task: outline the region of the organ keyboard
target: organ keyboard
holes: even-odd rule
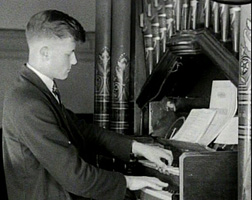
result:
[[[228,200],[237,199],[237,151],[217,151],[213,149],[204,147],[193,143],[181,142],[172,140],[168,140],[160,138],[155,138],[155,142],[162,144],[165,149],[171,149],[173,153],[174,159],[172,166],[169,166],[168,171],[161,170],[152,163],[148,161],[139,159],[138,163],[137,170],[138,175],[147,175],[156,177],[170,185],[164,190],[166,191],[143,190],[141,195],[143,200],[161,199],[173,200],[177,199],[198,200],[219,200]]]

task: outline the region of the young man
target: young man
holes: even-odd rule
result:
[[[95,167],[87,162],[88,154],[93,151],[107,153],[125,161],[129,161],[131,153],[144,157],[163,168],[168,167],[161,161],[161,157],[172,163],[172,153],[159,148],[146,145],[133,141],[121,135],[78,121],[76,116],[62,105],[54,84],[55,79],[63,80],[67,78],[72,66],[76,64],[75,48],[78,41],[85,42],[85,32],[79,22],[66,14],[55,10],[47,10],[34,15],[27,25],[26,34],[29,50],[29,60],[21,69],[19,75],[5,96],[3,116],[3,152],[4,166],[9,200],[67,200],[74,199],[74,196],[103,200],[117,200],[124,199],[127,187],[130,191],[148,187],[160,190],[168,185],[155,178],[127,176],[117,172],[110,172]]]

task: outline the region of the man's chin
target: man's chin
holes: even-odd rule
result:
[[[56,78],[56,79],[61,80],[62,80],[62,81],[67,79],[68,78],[68,74],[67,76],[61,77]]]
[[[66,77],[61,79],[61,80],[65,80],[69,77],[67,75]]]

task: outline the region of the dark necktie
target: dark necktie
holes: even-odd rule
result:
[[[54,82],[52,90],[53,94],[55,95],[58,100],[58,101],[61,105],[61,99],[59,90],[55,81]]]

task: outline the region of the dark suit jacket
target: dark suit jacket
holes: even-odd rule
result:
[[[55,98],[38,76],[25,66],[23,66],[18,77],[5,96],[3,115],[3,152],[4,166],[9,200],[61,200],[72,199],[71,194],[84,197],[106,200],[123,199],[126,191],[126,182],[124,177],[121,173],[107,171],[97,168],[86,162],[85,156],[94,151],[105,152],[111,152],[112,155],[126,161],[130,159],[132,141],[121,135],[84,123],[79,123],[74,114],[64,109],[60,106]]]

